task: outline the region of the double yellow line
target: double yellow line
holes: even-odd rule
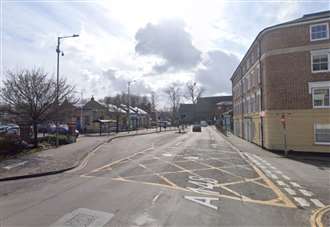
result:
[[[310,221],[311,227],[324,227],[323,223],[322,222],[322,218],[325,213],[329,211],[330,211],[330,205],[329,205],[327,206],[326,206],[317,210],[313,214],[310,219]]]

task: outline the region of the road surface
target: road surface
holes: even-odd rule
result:
[[[190,131],[184,134],[171,132],[118,139],[102,146],[75,170],[54,176],[0,183],[0,212],[1,226],[309,226],[314,212],[326,206],[317,196],[288,177],[278,168],[254,154],[244,155],[232,146],[212,127],[206,127],[199,133]],[[310,205],[305,207],[307,200]]]

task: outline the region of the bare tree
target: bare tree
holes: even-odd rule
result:
[[[198,85],[197,84],[197,83],[192,81],[188,81],[186,84],[186,91],[185,98],[189,100],[192,104],[196,104],[198,99],[199,99],[204,92],[205,91],[204,88]]]
[[[14,114],[16,114],[18,120],[32,125],[34,134],[33,141],[35,146],[38,146],[37,129],[38,124],[50,119],[54,119],[57,107],[56,100],[56,83],[52,78],[48,78],[48,74],[39,69],[34,69],[32,70],[23,70],[16,73],[9,71],[7,73],[7,79],[3,81],[3,87],[0,91],[0,96],[5,102],[11,106]],[[61,79],[59,82],[59,95],[58,99],[60,105],[65,100],[72,102],[79,101],[74,98],[74,87],[67,84],[65,79]]]
[[[181,84],[176,83],[172,83],[164,92],[166,93],[169,99],[171,105],[172,119],[173,123],[175,121],[178,110],[182,96],[180,85]]]

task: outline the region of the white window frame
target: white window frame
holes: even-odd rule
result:
[[[330,72],[330,49],[324,49],[322,50],[311,51],[310,53],[311,59],[311,72],[315,74],[318,73]],[[313,68],[313,58],[314,56],[318,56],[320,55],[327,55],[328,57],[328,70],[321,70],[315,71]]]
[[[314,90],[317,89],[329,89],[329,94],[330,92],[330,81],[319,81],[315,82],[309,82],[308,84],[309,90],[309,94],[313,95],[312,96],[312,104],[313,108],[330,108],[330,104],[329,106],[315,106],[314,103]]]
[[[320,24],[316,24],[310,25],[310,41],[316,41],[325,40],[329,39],[329,24],[327,23],[318,23]],[[325,33],[327,34],[326,37],[322,38],[314,39],[312,37],[312,29],[313,27],[322,26],[322,25],[326,25],[327,32]]]
[[[330,104],[329,106],[321,105],[323,106],[315,106],[314,103],[314,91],[318,89],[328,89],[329,91],[329,95],[330,93],[330,87],[319,87],[317,88],[313,88],[312,91],[312,98],[313,108],[330,108]]]
[[[325,124],[319,123],[314,123],[314,144],[321,145],[330,145],[330,142],[317,142],[316,139],[316,129],[318,125],[325,125],[330,126],[330,124],[323,123]]]

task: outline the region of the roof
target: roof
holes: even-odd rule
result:
[[[329,18],[330,20],[330,11],[322,11],[320,12],[308,14],[303,15],[303,17],[289,21],[275,25],[267,27],[260,31],[252,43],[249,48],[246,52],[240,63],[236,68],[231,77],[230,80],[234,80],[233,79],[236,73],[239,69],[249,53],[251,49],[259,38],[266,32],[271,30],[279,28],[283,26],[292,25],[298,23],[306,22],[311,21],[316,19],[320,19]]]
[[[119,113],[117,112],[122,113],[126,113],[126,111],[125,111],[121,108],[117,106],[112,104],[108,104],[109,113],[110,112],[114,112]]]
[[[90,109],[94,110],[99,109],[106,109],[106,106],[103,105],[96,101],[95,100],[93,96],[90,101],[86,103],[83,107],[83,109]]]
[[[231,101],[232,101],[232,96],[212,96],[210,97],[201,97],[197,100],[197,104],[202,104],[209,103],[215,105],[220,102]]]

